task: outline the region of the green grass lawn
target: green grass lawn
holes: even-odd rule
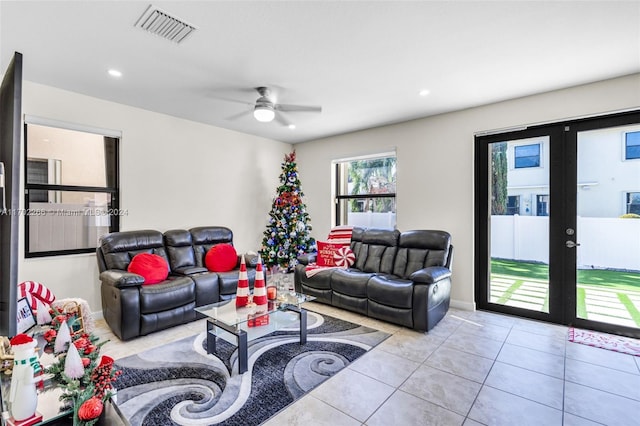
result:
[[[640,291],[640,272],[634,272],[607,270],[586,269],[578,270],[577,280],[579,284],[605,287],[618,290]],[[492,259],[491,264],[491,273],[544,280],[548,280],[548,265],[539,263],[531,263],[500,259]]]
[[[621,317],[636,323],[636,327],[640,327],[640,307],[637,302],[640,292],[640,272],[587,269],[577,270],[577,317],[586,319],[596,318],[613,323],[620,323],[616,317],[620,317],[620,312],[625,312]],[[512,304],[524,297],[519,295],[520,287],[526,282],[538,282],[538,286],[543,285],[547,287],[546,295],[540,294],[538,304],[529,298],[529,302],[533,304],[533,309],[548,313],[548,264],[534,263],[500,259],[491,259],[491,270],[492,280],[507,277],[513,280],[508,289],[495,288],[496,294],[492,286],[492,296],[497,297],[496,303],[505,304]],[[591,306],[587,302],[590,294],[609,297],[608,304],[614,300],[621,305],[618,309],[607,309],[603,312],[602,303],[591,300]],[[636,300],[635,304],[632,299]]]

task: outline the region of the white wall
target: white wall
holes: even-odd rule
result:
[[[441,115],[399,124],[361,131],[296,145],[298,163],[305,199],[314,228],[313,237],[325,239],[331,226],[332,211],[331,160],[397,149],[397,226],[399,230],[422,229],[441,229],[450,231],[455,248],[452,297],[454,306],[474,308],[473,274],[474,260],[474,208],[473,149],[475,132],[550,121],[640,107],[640,74],[629,76]]]
[[[23,112],[29,115],[107,129],[123,131],[120,146],[120,169],[121,207],[129,213],[121,218],[121,230],[150,229],[164,230],[207,225],[229,226],[234,233],[234,244],[239,252],[259,249],[272,201],[279,183],[280,165],[291,145],[159,114],[25,81],[23,88]],[[89,254],[29,259],[20,258],[19,281],[32,280],[41,282],[53,290],[58,298],[79,297],[87,300],[93,311],[101,311],[98,272],[95,255]],[[21,237],[20,252],[24,257],[24,242]],[[24,220],[20,232],[24,236]]]

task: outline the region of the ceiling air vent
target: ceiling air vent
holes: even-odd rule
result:
[[[135,26],[143,29],[151,33],[176,43],[180,43],[196,29],[196,27],[168,14],[164,11],[150,4],[149,6],[136,23]]]

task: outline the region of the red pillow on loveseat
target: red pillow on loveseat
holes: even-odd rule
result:
[[[134,273],[144,277],[144,284],[155,284],[164,281],[168,277],[169,271],[167,261],[159,255],[147,253],[141,253],[134,256],[128,267],[128,272]]]
[[[214,272],[227,272],[233,270],[237,263],[237,253],[234,247],[229,244],[222,243],[214,245],[207,253],[205,257],[205,264],[208,270]]]

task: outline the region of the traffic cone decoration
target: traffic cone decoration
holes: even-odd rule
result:
[[[256,275],[255,280],[253,297],[253,301],[257,306],[259,308],[263,306],[266,306],[268,302],[263,269],[261,259],[260,257],[256,266]]]
[[[236,307],[243,307],[248,304],[249,294],[249,287],[248,278],[244,254],[241,259],[241,263],[240,267],[238,283],[237,288],[236,303]]]

